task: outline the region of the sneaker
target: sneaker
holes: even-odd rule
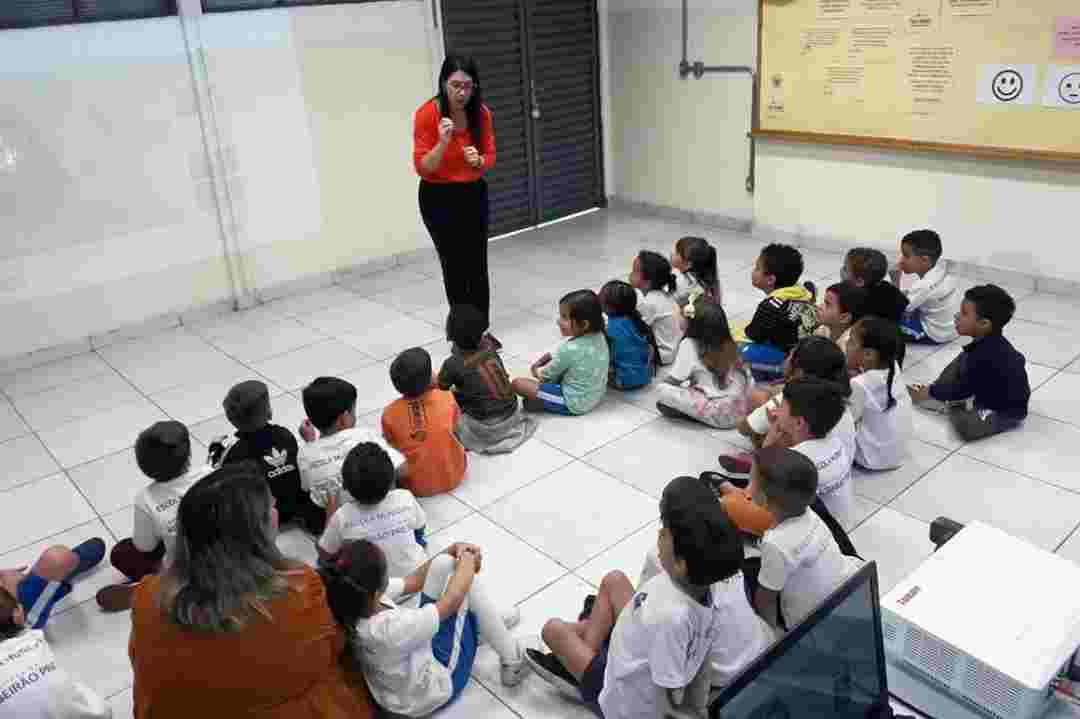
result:
[[[733,455],[719,455],[718,460],[720,471],[718,474],[735,483],[738,481],[749,481],[753,460],[752,455],[746,452]]]
[[[507,630],[512,630],[520,623],[521,619],[520,609],[514,606],[509,609],[501,612],[501,617],[503,624]]]
[[[596,594],[590,594],[585,597],[582,610],[578,617],[578,621],[584,621],[590,617],[594,605],[597,598]]]
[[[516,686],[521,683],[525,673],[526,665],[525,655],[520,645],[517,645],[517,657],[511,661],[500,660],[500,679],[503,686],[510,687]]]
[[[580,683],[563,665],[553,654],[541,652],[528,647],[525,651],[525,660],[535,673],[563,694],[571,698],[581,701],[580,688]]]
[[[103,611],[108,612],[114,612],[127,611],[131,609],[134,591],[136,583],[126,583],[106,586],[97,592],[96,597],[97,602]]]
[[[68,576],[66,581],[71,582],[78,576],[91,570],[99,564],[105,556],[106,550],[105,542],[100,538],[95,537],[84,542],[71,549],[79,557],[79,562],[77,566]]]
[[[720,473],[711,471],[704,471],[699,476],[699,480],[705,484],[713,493],[719,499],[722,495],[720,488],[725,483],[744,489],[748,486],[750,480],[737,479],[733,480]]]
[[[545,408],[543,400],[527,398],[523,398],[522,404],[525,411],[534,413],[543,412]]]
[[[659,402],[656,403],[656,408],[659,413],[665,417],[673,419],[688,419],[687,415],[677,410],[667,406]]]

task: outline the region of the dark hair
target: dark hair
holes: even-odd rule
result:
[[[687,261],[689,272],[705,291],[706,295],[709,299],[715,300],[719,298],[719,288],[717,254],[715,248],[708,243],[703,237],[686,236],[679,239],[676,244],[676,251]]]
[[[14,618],[15,611],[19,605],[17,598],[13,596],[4,588],[0,586],[0,640],[12,638],[20,634],[23,630],[23,626],[15,623]]]
[[[189,431],[182,423],[175,421],[163,421],[155,423],[140,433],[135,444],[135,455],[138,466],[144,474],[157,482],[167,482],[183,475],[190,466],[191,448]]]
[[[779,447],[766,447],[754,451],[754,464],[758,472],[761,490],[770,504],[775,505],[786,517],[801,516],[815,500],[819,478],[816,466],[806,455],[792,449]]]
[[[741,536],[706,484],[695,478],[683,476],[674,479],[664,488],[660,501],[661,524],[671,533],[675,557],[686,562],[689,583],[700,588],[731,577],[740,571],[744,560],[744,554]]]
[[[901,245],[909,245],[912,254],[925,257],[929,260],[931,266],[936,265],[942,254],[942,241],[937,232],[929,229],[921,229],[909,233],[902,238]]]
[[[824,438],[836,427],[846,410],[846,398],[851,394],[850,385],[814,378],[800,378],[784,385],[783,398],[790,406],[792,416],[805,419],[812,435],[817,438]]]
[[[396,476],[393,464],[387,452],[378,444],[371,442],[364,442],[353,447],[346,456],[341,469],[342,486],[358,503],[371,506],[380,503],[394,487]]]
[[[362,674],[362,665],[358,658],[356,625],[359,619],[370,616],[370,607],[375,596],[386,589],[388,578],[388,565],[385,555],[377,545],[366,539],[345,541],[331,564],[322,566],[318,571],[325,587],[327,604],[337,622],[343,630],[347,640],[339,661],[346,670],[357,675]]]
[[[846,256],[846,264],[852,276],[862,280],[865,286],[869,288],[881,282],[886,278],[888,271],[888,259],[882,251],[873,248],[859,247],[849,251]]]
[[[1016,306],[1011,296],[999,286],[991,284],[986,284],[972,287],[964,293],[964,300],[970,302],[974,305],[977,318],[990,320],[993,333],[1000,333],[1005,325],[1011,320],[1015,312]]]
[[[897,405],[892,390],[897,365],[902,363],[905,345],[898,325],[888,320],[872,316],[864,318],[854,325],[851,331],[853,337],[857,337],[863,348],[878,351],[881,361],[888,364],[887,389],[887,410]]]
[[[330,430],[341,415],[355,410],[357,399],[357,388],[346,380],[334,377],[318,377],[302,391],[303,406],[308,417],[320,432]]]
[[[845,353],[831,339],[818,336],[809,336],[800,340],[792,350],[792,367],[799,369],[804,377],[826,380],[841,386],[845,389],[845,397],[851,393]]]
[[[269,391],[267,386],[264,382],[257,380],[248,380],[235,385],[230,389],[222,403],[227,419],[240,433],[254,432],[266,426],[272,418],[272,411],[269,398]]]
[[[577,322],[587,322],[589,326],[589,334],[599,332],[606,335],[603,311],[599,298],[593,290],[583,289],[568,293],[559,300],[560,307],[566,306],[568,315],[571,320]]]
[[[448,78],[456,72],[461,71],[470,77],[474,84],[473,92],[465,106],[465,111],[473,144],[476,148],[482,148],[484,141],[484,125],[482,119],[483,95],[478,68],[474,59],[468,56],[453,54],[448,54],[442,64],[439,75],[437,98],[441,117],[447,117],[450,112],[450,105],[445,86]]]
[[[800,251],[793,246],[774,243],[763,248],[760,254],[764,274],[775,276],[776,288],[782,288],[796,285],[804,270],[804,262]]]
[[[432,381],[432,361],[429,353],[421,347],[414,347],[401,352],[392,362],[390,368],[390,375],[393,386],[407,399],[413,399],[419,397],[431,387]]]
[[[692,318],[684,309],[684,315],[686,319],[686,330],[683,338],[695,340],[698,344],[700,353],[716,351],[734,341],[726,315],[720,304],[709,300],[702,296],[698,296],[692,302]]]
[[[842,313],[847,313],[851,315],[853,324],[863,317],[864,307],[867,300],[868,292],[864,289],[848,282],[840,282],[829,286],[826,291],[836,295],[838,305]]]
[[[476,306],[464,304],[455,304],[451,308],[447,318],[446,330],[447,336],[459,349],[467,351],[477,351],[488,327],[488,323],[483,313]]]
[[[642,276],[650,287],[645,293],[655,290],[665,291],[669,293],[674,292],[676,288],[676,279],[673,273],[669,260],[661,254],[647,250],[641,250],[637,256]]]
[[[600,295],[604,310],[609,317],[625,317],[631,320],[637,332],[646,339],[652,349],[654,361],[653,368],[655,373],[656,364],[659,360],[660,354],[654,331],[644,320],[637,308],[637,292],[629,283],[619,280],[611,280],[602,287]]]

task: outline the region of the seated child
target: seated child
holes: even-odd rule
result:
[[[861,313],[865,316],[876,316],[899,324],[909,303],[907,296],[894,284],[886,280],[889,270],[887,258],[882,251],[871,248],[854,248],[847,253],[841,275],[844,281],[865,290],[866,294]]]
[[[451,390],[461,411],[456,428],[457,439],[469,450],[486,454],[510,453],[530,438],[536,430],[537,422],[520,411],[518,399],[513,391],[510,379],[497,349],[492,346],[483,346],[486,327],[482,313],[472,305],[456,305],[451,308],[447,323],[448,334],[453,344],[450,357],[445,360],[438,374],[438,384],[441,390]]]
[[[673,296],[680,308],[685,306],[695,291],[703,292],[706,298],[717,303],[721,303],[721,289],[719,281],[716,251],[703,237],[687,236],[678,240],[673,251],[670,264],[676,271],[676,289]]]
[[[904,346],[898,327],[890,321],[874,317],[865,317],[851,329],[851,337],[847,345],[848,365],[858,373],[851,379],[852,395],[850,407],[856,430],[855,463],[866,469],[875,470],[893,469],[902,465],[906,450],[906,442],[912,431],[912,410],[910,398],[904,388],[899,362]],[[896,386],[902,389],[898,392],[893,392]]]
[[[719,429],[730,429],[749,412],[749,393],[753,386],[753,379],[741,361],[737,345],[732,337],[726,316],[721,306],[699,294],[687,304],[683,311],[686,321],[686,334],[680,343],[676,360],[664,382],[658,388],[657,409],[665,416],[675,418],[689,418]]]
[[[974,441],[1018,427],[1026,417],[1031,390],[1025,366],[1025,357],[1003,336],[1002,331],[1015,312],[1015,303],[1006,291],[994,285],[984,285],[971,288],[965,293],[961,309],[956,319],[956,330],[961,335],[975,338],[946,368],[932,385],[913,385],[909,389],[912,399],[919,404],[931,400],[949,404],[949,417],[958,434],[966,441]],[[966,402],[970,398],[974,398],[974,407],[969,409]]]
[[[900,325],[906,336],[911,340],[943,344],[956,339],[957,333],[953,322],[961,300],[953,279],[947,272],[946,263],[941,262],[942,248],[941,238],[933,230],[918,230],[908,234],[901,240],[901,251],[894,276],[899,283],[900,274],[916,274],[918,278],[906,292],[909,302]]]
[[[606,283],[601,290],[600,298],[604,313],[607,317],[607,334],[610,346],[611,362],[609,373],[609,385],[615,389],[630,390],[646,386],[652,382],[660,352],[652,328],[646,323],[637,309],[638,295],[632,286],[620,280],[613,280]]]
[[[448,492],[457,487],[464,478],[467,466],[466,452],[454,432],[461,413],[452,394],[435,386],[430,355],[424,348],[416,347],[400,353],[391,364],[390,373],[393,385],[403,396],[389,405],[382,414],[383,433],[388,442],[407,458],[407,473],[401,485],[417,496],[430,496]]]
[[[675,352],[683,333],[679,317],[679,306],[673,298],[677,283],[668,260],[658,253],[642,250],[633,261],[630,283],[638,292],[638,310],[645,322],[652,328],[659,351],[659,361],[661,365],[668,365],[674,360]]]
[[[26,566],[0,571],[0,640],[16,637],[25,628],[36,630],[44,628],[54,608],[73,591],[73,580],[99,565],[105,555],[105,542],[96,536],[72,548],[61,545],[50,546],[39,556],[28,572]],[[5,643],[0,651],[0,668],[4,667],[4,656],[9,646]],[[0,669],[0,676],[5,676],[5,671]],[[7,684],[0,684],[0,689],[6,688]],[[6,716],[5,711],[0,711],[0,716]]]
[[[814,333],[818,336],[828,338],[837,344],[841,351],[845,351],[850,329],[863,315],[863,308],[866,297],[866,291],[846,281],[829,286],[825,292],[823,304],[817,307],[816,316],[820,325]]]
[[[526,659],[537,674],[569,696],[577,696],[608,719],[625,719],[660,716],[659,708],[676,708],[680,716],[703,716],[709,687],[725,685],[772,643],[773,633],[755,616],[748,602],[742,574],[743,548],[740,536],[705,486],[691,477],[679,477],[667,485],[660,500],[661,527],[657,544],[661,571],[635,589],[625,574],[616,570],[605,575],[587,618],[573,623],[554,618],[546,623],[541,634],[552,654],[526,649]]]
[[[480,639],[496,650],[500,658],[500,679],[503,686],[518,686],[524,677],[525,664],[521,648],[508,629],[479,574],[481,555],[477,546],[456,543],[403,578],[389,574],[385,554],[377,544],[365,540],[347,541],[334,564],[320,570],[326,588],[328,605],[350,641],[348,645],[363,674],[374,701],[393,716],[424,717],[455,701],[468,684]],[[421,593],[419,609],[400,606],[395,602],[400,596]]]
[[[818,493],[818,473],[809,458],[800,452],[778,447],[759,449],[750,489],[754,502],[767,510],[778,519],[776,526],[766,532],[761,541],[761,562],[753,603],[759,615],[775,628],[792,628],[808,615],[862,564],[857,558],[843,555],[831,532],[819,516],[808,509]]]
[[[83,684],[73,679],[63,667],[59,665],[43,631],[36,629],[24,630],[26,619],[17,600],[0,587],[0,680],[3,688],[0,692],[0,716],[22,719],[112,719],[112,709],[100,696]]]
[[[390,577],[405,577],[427,559],[425,537],[426,515],[413,495],[405,489],[396,489],[394,467],[385,449],[376,443],[366,442],[354,446],[347,456],[341,470],[343,484],[347,499],[330,517],[317,546],[321,565],[333,561],[347,541],[364,539],[378,544],[386,557]]]
[[[302,487],[297,463],[298,443],[293,433],[281,425],[271,424],[272,414],[267,385],[254,379],[232,386],[223,403],[227,418],[237,431],[233,436],[215,439],[210,446],[211,464],[216,468],[229,463],[254,461],[261,466],[275,500],[280,524],[298,522],[307,531],[316,536],[322,532],[326,519],[326,512],[312,502],[309,494]]]
[[[513,390],[525,399],[525,408],[531,411],[545,411],[565,415],[583,415],[595,408],[607,393],[610,354],[601,305],[596,293],[590,290],[578,290],[565,295],[560,301],[559,327],[562,335],[568,339],[559,345],[554,356],[547,352],[530,367],[535,379],[517,378],[512,383]]]
[[[330,516],[340,503],[350,500],[342,495],[342,464],[351,449],[362,442],[373,442],[385,449],[401,480],[407,472],[405,457],[387,444],[383,438],[366,428],[356,426],[355,410],[358,390],[350,383],[337,377],[318,377],[302,391],[302,400],[308,419],[300,426],[299,433],[305,441],[298,454],[298,463],[303,491],[309,492],[312,501]]]
[[[797,284],[804,267],[801,254],[795,247],[779,244],[770,244],[761,251],[752,272],[752,285],[768,295],[758,306],[751,321],[742,332],[747,342],[741,347],[742,356],[750,366],[756,378],[770,380],[780,377],[785,356],[800,339],[813,333],[817,326],[813,287],[812,283]]]
[[[129,584],[107,586],[97,593],[98,604],[106,611],[123,611],[129,609],[134,585],[147,575],[158,573],[162,566],[171,559],[176,537],[177,512],[181,499],[192,486],[213,469],[208,465],[191,467],[191,444],[188,429],[178,421],[162,421],[151,425],[138,436],[134,449],[138,468],[154,482],[142,490],[135,498],[133,536],[117,543],[109,555],[113,566],[128,578]]]

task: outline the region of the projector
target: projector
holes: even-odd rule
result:
[[[980,522],[972,522],[881,599],[881,615],[889,684],[895,695],[932,717],[973,717],[997,719],[1027,719],[1040,716],[1054,703],[1050,684],[1080,645],[1080,566]]]

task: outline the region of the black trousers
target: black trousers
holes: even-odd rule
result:
[[[440,260],[448,305],[470,304],[478,308],[486,319],[490,319],[490,291],[488,269],[488,248],[489,208],[487,183],[482,179],[476,182],[436,184],[421,180],[419,188],[419,206],[424,223],[432,239]]]

